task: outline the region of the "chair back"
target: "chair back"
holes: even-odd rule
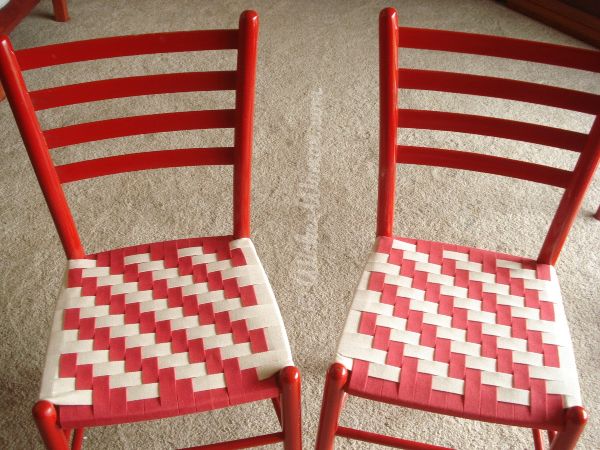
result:
[[[536,182],[563,188],[564,192],[538,257],[540,263],[555,264],[591,181],[600,156],[600,95],[552,86],[503,78],[441,71],[398,68],[398,48],[408,48],[481,55],[540,63],[600,73],[600,52],[596,51],[516,39],[459,32],[403,27],[399,27],[397,13],[392,7],[381,11],[379,24],[380,66],[380,154],[377,229],[377,236],[391,236],[393,230],[395,177],[396,163],[446,167],[495,174]],[[426,110],[398,108],[398,89],[425,90],[500,98],[566,109],[596,116],[588,134],[548,126],[484,116]],[[425,129],[484,135],[544,145],[580,153],[573,171],[501,157],[446,149],[397,145],[397,128]]]
[[[8,36],[0,36],[0,78],[68,259],[81,258],[85,253],[61,184],[96,177],[134,171],[163,168],[210,165],[233,165],[233,235],[237,238],[248,237],[250,230],[250,190],[253,114],[258,28],[258,15],[253,11],[246,11],[240,16],[239,29],[173,32],[105,38],[51,45],[14,51]],[[64,64],[128,56],[207,50],[237,50],[237,67],[234,71],[188,72],[115,78],[28,91],[21,72]],[[35,112],[68,105],[144,95],[223,90],[235,90],[235,108],[150,114],[104,120],[42,130]],[[234,142],[230,147],[148,151],[86,160],[60,165],[53,164],[50,150],[88,142],[142,134],[221,128],[234,129]]]

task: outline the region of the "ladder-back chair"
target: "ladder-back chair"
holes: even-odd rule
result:
[[[258,15],[250,10],[240,16],[239,29],[190,31],[104,38],[14,51],[7,36],[0,37],[0,78],[68,259],[67,274],[57,302],[39,400],[32,411],[46,448],[66,449],[73,429],[72,448],[80,448],[84,427],[140,421],[209,410],[271,398],[283,431],[194,448],[231,449],[283,442],[286,449],[301,449],[300,400],[300,376],[293,363],[281,315],[268,280],[250,238],[250,190],[253,114],[258,28]],[[141,170],[206,165],[233,165],[233,235],[174,240],[86,254],[61,185],[84,179]],[[31,91],[27,90],[21,71],[77,62],[128,56],[206,50],[237,50],[237,70],[230,71],[170,73],[109,79]],[[235,90],[235,107],[230,109],[190,111],[121,117],[42,130],[35,112],[68,105],[118,98],[158,94]],[[88,142],[143,134],[225,128],[234,129],[231,147],[148,151],[54,165],[50,150]]]
[[[379,25],[380,65],[380,155],[376,242],[358,286],[337,351],[337,358],[327,374],[316,449],[332,449],[336,435],[400,448],[439,449],[443,447],[337,426],[346,394],[442,414],[533,429],[535,449],[543,449],[542,430],[547,430],[552,449],[573,449],[587,420],[581,401],[572,344],[554,266],[592,178],[600,156],[600,96],[592,93],[494,77],[397,67],[399,47],[492,56],[600,72],[600,52],[515,39],[447,31],[399,27],[396,11],[390,7],[381,12]],[[445,167],[501,175],[563,188],[564,192],[537,260],[456,245],[393,236],[395,176],[397,163]],[[426,90],[501,98],[567,109],[596,116],[588,134],[540,125],[477,115],[398,108],[398,89]],[[397,128],[438,130],[489,136],[545,145],[580,153],[573,171],[495,156],[453,150],[397,145]]]

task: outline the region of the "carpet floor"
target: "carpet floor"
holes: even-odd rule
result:
[[[278,298],[296,362],[302,371],[304,442],[307,449],[314,445],[325,372],[332,359],[360,272],[374,238],[378,147],[378,56],[377,17],[382,6],[396,6],[401,24],[500,35],[579,46],[586,45],[489,0],[328,1],[269,1],[131,0],[69,0],[71,22],[61,24],[51,20],[51,1],[44,0],[10,35],[16,49],[51,43],[115,35],[165,31],[236,27],[240,11],[252,8],[259,12],[261,21],[256,100],[252,203],[252,237]],[[6,100],[0,104],[0,214],[2,241],[0,252],[0,449],[42,448],[29,411],[37,398],[48,332],[64,265],[64,256]],[[397,172],[396,235],[450,242],[535,257],[559,198],[560,190],[499,177],[447,170],[404,166]],[[66,186],[88,252],[174,238],[227,234],[231,227],[230,168],[185,168],[107,177]],[[599,334],[600,320],[600,223],[591,218],[600,201],[600,180],[595,179],[557,266],[573,337],[584,402],[592,417],[579,447],[595,449],[600,441]],[[269,401],[165,420],[87,430],[86,449],[157,449],[182,447],[276,431],[276,421]],[[463,420],[350,398],[341,417],[343,425],[460,448],[532,448],[530,431]],[[235,56],[208,54],[121,58],[110,64],[91,62],[27,73],[26,80],[32,89],[129,74],[157,73],[160,62],[167,72],[234,68]],[[570,69],[549,70],[542,65],[430,52],[405,51],[400,56],[401,65],[492,75],[502,72],[511,77],[600,93],[599,76]],[[138,113],[231,107],[232,94],[202,93],[154,96],[67,107],[39,114],[45,128]],[[515,118],[581,131],[588,131],[592,117],[522,103],[409,91],[400,100],[407,107],[428,103],[431,108]],[[575,155],[545,147],[453,133],[406,131],[399,137],[405,143],[488,152],[572,169]],[[145,150],[227,145],[232,133],[199,131],[165,135],[148,135],[101,142],[56,152],[56,162]],[[378,446],[338,438],[339,449],[364,449]]]

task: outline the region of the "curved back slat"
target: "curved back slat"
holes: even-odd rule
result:
[[[498,118],[459,113],[409,109],[398,109],[398,127],[403,128],[424,129],[475,134],[515,140],[564,149],[576,152],[581,152],[587,140],[587,134],[546,126]]]
[[[16,55],[22,71],[64,64],[118,57],[143,55],[150,54],[216,50],[238,49],[238,30],[200,30],[198,31],[172,32],[112,37],[49,45],[16,51]]]
[[[78,124],[44,131],[44,135],[49,149],[79,144],[87,142],[103,140],[135,135],[199,129],[234,128],[234,110],[210,110],[208,111],[195,111],[157,114],[119,118]]]
[[[564,193],[538,257],[540,263],[555,264],[600,159],[600,95],[552,86],[503,78],[429,70],[398,68],[398,47],[473,54],[528,61],[600,73],[600,52],[522,40],[457,32],[399,27],[397,13],[393,8],[386,8],[380,14],[380,77],[381,127],[377,235],[392,236],[396,163],[418,164],[460,169],[500,175],[546,184],[564,189]],[[570,110],[595,116],[595,121],[588,134],[530,123],[476,115],[413,109],[397,109],[398,89],[415,89],[500,98]],[[395,147],[398,127],[467,133],[497,137],[550,146],[580,153],[573,171],[483,154],[433,148],[404,146]]]
[[[37,111],[70,105],[103,100],[128,97],[160,94],[205,91],[235,90],[235,71],[219,71],[217,72],[192,72],[128,77],[94,81],[51,88],[30,92],[32,103]]]
[[[525,102],[566,109],[579,112],[596,115],[600,113],[600,95],[577,91],[568,89],[509,79],[468,74],[439,71],[410,69],[400,68],[398,72],[398,88],[426,90],[484,96]]]
[[[481,55],[533,62],[595,72],[600,74],[600,58],[597,51],[546,43],[503,37],[452,31],[425,29],[406,27],[399,27],[398,43],[400,48],[411,48]]]
[[[229,165],[233,163],[233,147],[224,147],[221,148],[183,149],[146,152],[114,156],[89,160],[58,166],[56,168],[61,183],[65,183],[114,174],[152,169],[206,165]]]
[[[500,175],[549,185],[564,188],[568,186],[572,176],[572,172],[565,170],[538,164],[489,155],[459,151],[426,147],[406,146],[398,146],[396,158],[396,163],[417,164],[431,166],[451,168]]]

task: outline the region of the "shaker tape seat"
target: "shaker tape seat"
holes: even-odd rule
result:
[[[104,252],[68,262],[66,281],[58,299],[40,396],[58,405],[61,425],[67,428],[153,418],[213,409],[277,396],[278,389],[274,375],[282,368],[293,364],[281,316],[269,283],[251,240],[226,237],[210,237],[149,244]]]
[[[554,267],[527,259],[471,248],[420,240],[379,237],[358,286],[338,349],[337,361],[352,371],[347,389],[349,393],[392,403],[482,420],[535,426],[542,423],[561,424],[565,408],[581,404],[578,379],[570,336]]]

